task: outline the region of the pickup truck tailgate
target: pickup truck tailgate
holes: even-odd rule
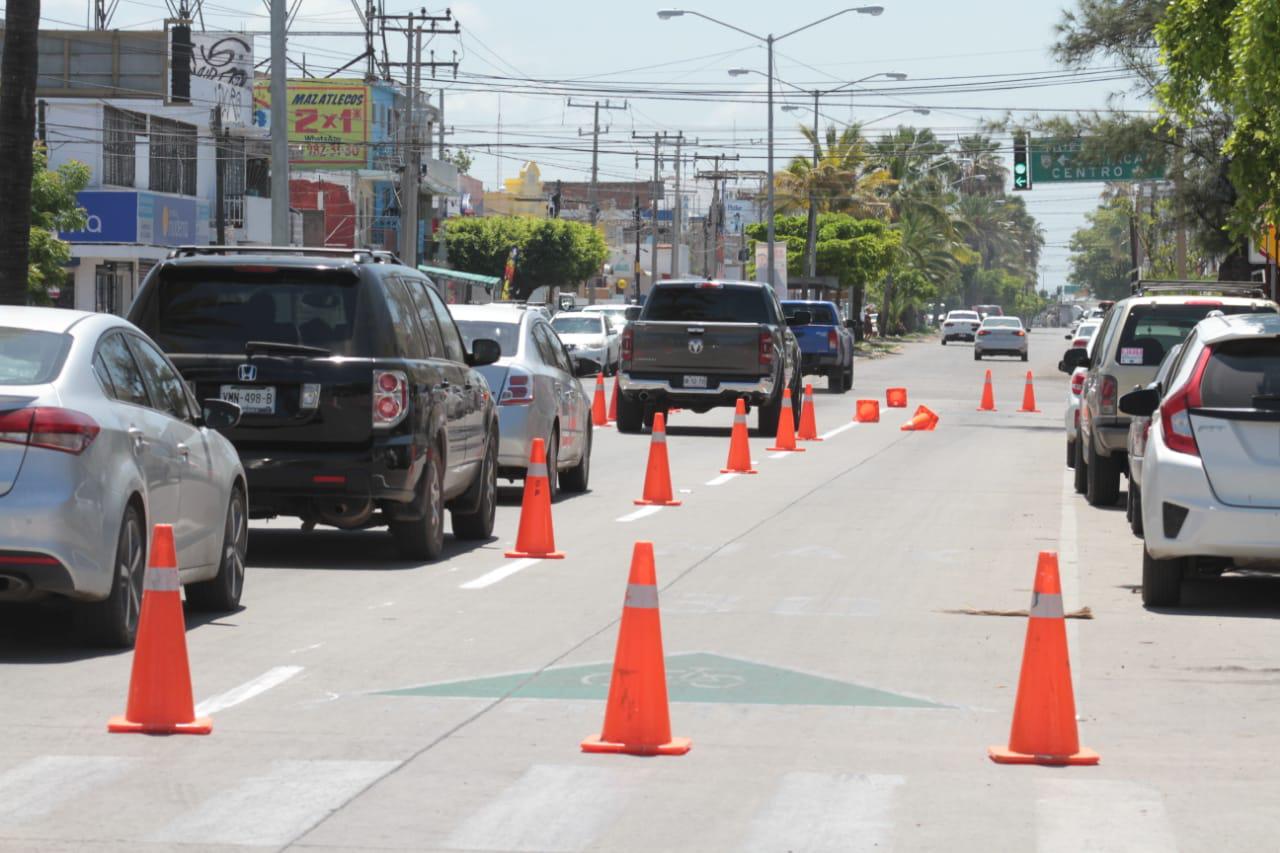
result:
[[[640,374],[653,367],[662,371],[706,374],[756,376],[760,374],[760,327],[755,324],[732,323],[668,322],[641,321],[634,323],[634,340],[633,371]]]

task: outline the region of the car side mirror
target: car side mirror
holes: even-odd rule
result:
[[[1070,374],[1078,367],[1087,365],[1089,360],[1088,351],[1082,347],[1070,348],[1065,352],[1062,360],[1059,364],[1059,370],[1064,373]]]
[[[1160,395],[1158,390],[1152,387],[1136,389],[1120,397],[1119,402],[1119,409],[1126,414],[1141,417],[1148,417],[1154,413],[1160,402]]]
[[[234,428],[239,424],[242,414],[241,408],[238,404],[216,398],[211,398],[203,401],[202,408],[202,419],[205,426],[216,431],[220,431]]]
[[[798,311],[791,317],[786,319],[786,325],[789,327],[806,326],[812,323],[812,316],[811,312],[805,311]]]
[[[1064,339],[1070,340],[1072,338],[1072,334],[1069,332],[1068,334],[1064,335]]]
[[[852,319],[846,319],[843,324],[845,328],[852,330],[856,328],[856,322]]]
[[[467,357],[467,365],[477,367],[492,364],[499,360],[502,356],[500,344],[496,340],[479,338],[473,341],[470,352]]]
[[[578,355],[570,354],[570,358],[573,365],[575,376],[581,378],[593,376],[602,372],[602,366],[593,359]]]

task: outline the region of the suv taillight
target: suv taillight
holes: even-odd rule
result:
[[[629,324],[624,328],[621,340],[621,345],[620,360],[623,367],[629,369],[633,358],[634,338],[634,328]]]
[[[78,455],[88,447],[100,432],[100,426],[88,415],[67,409],[48,407],[37,407],[20,409],[0,414],[0,442],[50,449]]]
[[[1071,393],[1075,396],[1079,396],[1082,394],[1084,382],[1086,374],[1084,370],[1076,370],[1071,377]]]
[[[1099,390],[1099,414],[1114,416],[1117,410],[1118,383],[1114,377],[1105,374],[1101,379]]]
[[[836,331],[833,329],[828,331],[827,340],[828,349],[838,349],[838,336]]]
[[[376,370],[373,374],[373,407],[372,418],[374,428],[389,429],[403,421],[408,412],[408,380],[405,372],[396,370]]]
[[[1162,433],[1165,443],[1171,450],[1199,457],[1200,455],[1191,424],[1190,409],[1201,405],[1200,387],[1202,376],[1213,351],[1206,347],[1201,353],[1186,385],[1167,399],[1161,406],[1160,413]]]
[[[766,330],[759,333],[759,365],[762,369],[771,370],[773,366],[774,360],[773,337],[770,331]]]
[[[534,402],[534,390],[530,375],[516,368],[511,368],[509,372],[499,400],[499,405],[505,406],[514,405],[528,405]]]

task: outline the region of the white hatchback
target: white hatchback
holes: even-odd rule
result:
[[[1142,473],[1142,514],[1145,542],[1143,565],[1143,603],[1169,606],[1179,604],[1182,578],[1237,568],[1280,569],[1280,314],[1209,316],[1192,330],[1170,371],[1166,390],[1140,389],[1120,398],[1121,409],[1132,416],[1153,416]]]

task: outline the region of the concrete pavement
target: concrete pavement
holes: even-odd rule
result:
[[[210,738],[107,736],[105,718],[123,710],[130,658],[76,647],[61,612],[0,612],[0,714],[9,736],[0,754],[0,849],[683,850],[1205,850],[1269,848],[1280,829],[1273,803],[1280,787],[1268,764],[1279,688],[1271,653],[1280,638],[1280,584],[1257,578],[1195,588],[1186,611],[1146,612],[1133,589],[1140,579],[1140,543],[1128,533],[1122,510],[1091,510],[1072,491],[1062,460],[1062,333],[1035,331],[1028,365],[1007,358],[975,363],[967,345],[908,344],[897,357],[858,364],[854,392],[816,395],[822,444],[779,458],[752,436],[759,476],[722,477],[731,411],[672,416],[668,448],[681,507],[637,514],[648,437],[597,432],[591,492],[555,505],[556,539],[567,560],[519,563],[502,558],[515,537],[519,491],[506,493],[495,540],[475,549],[449,540],[445,558],[429,567],[400,562],[384,532],[299,531],[292,521],[254,526],[244,611],[188,625],[196,699],[215,714]],[[1007,739],[1026,620],[949,614],[944,610],[1026,608],[1038,550],[1059,550],[1067,610],[1090,606],[1096,619],[1068,622],[1082,742],[1103,754],[1097,768],[996,767],[984,750]],[[656,759],[580,755],[578,741],[598,732],[632,543],[655,541],[674,733],[695,741],[688,756]],[[882,411],[881,424],[849,426],[854,400],[905,385],[912,408]],[[935,433],[902,433],[897,428],[921,402],[942,416]],[[1034,369],[1041,414],[1017,414],[1026,367]],[[976,412],[984,369],[994,372],[998,413]]]

